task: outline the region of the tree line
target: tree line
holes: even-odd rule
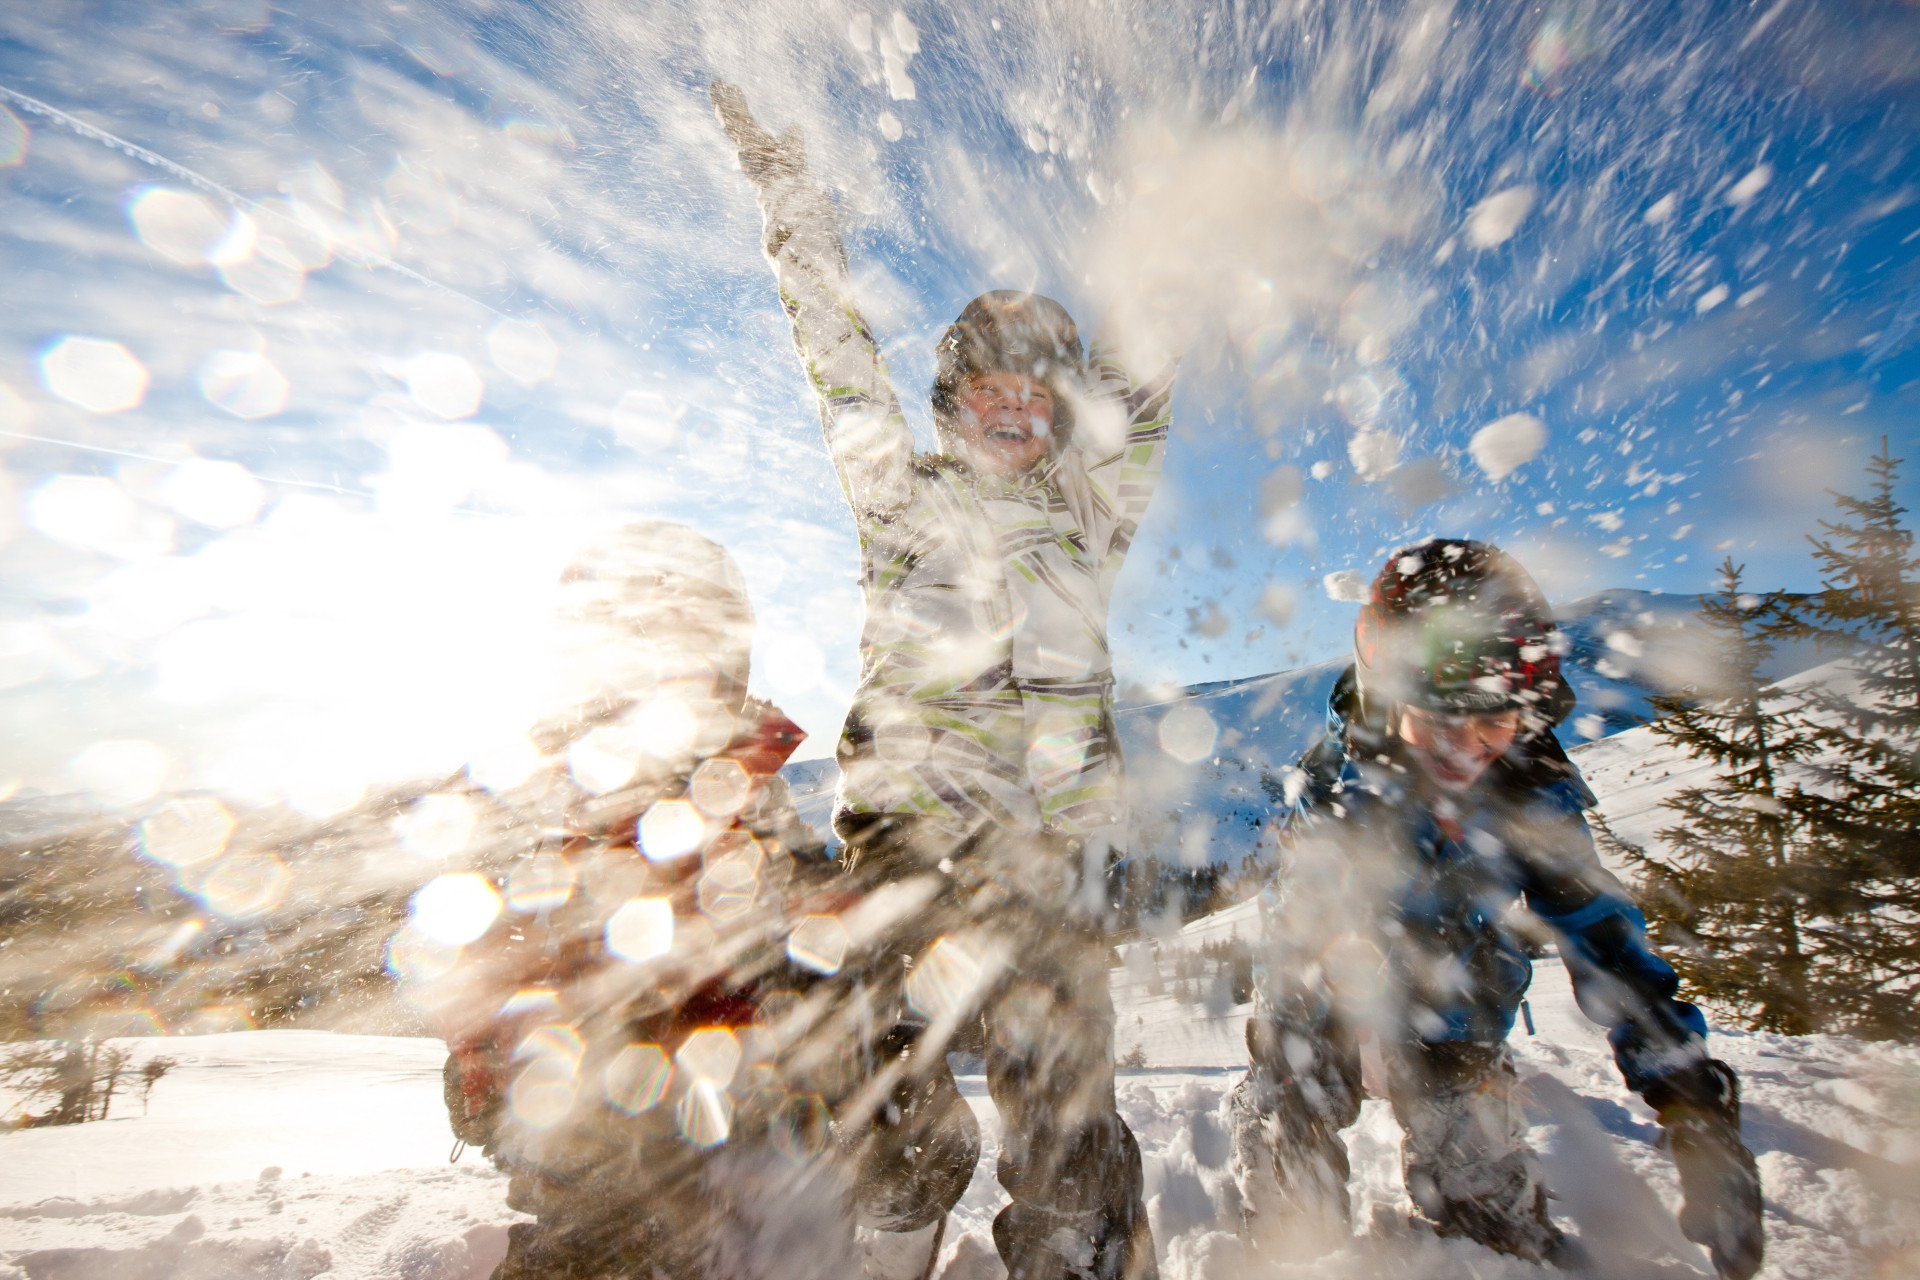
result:
[[[1868,467],[1865,497],[1833,492],[1837,514],[1809,538],[1822,583],[1814,593],[1754,592],[1730,556],[1719,569],[1719,592],[1703,601],[1702,618],[1718,665],[1715,677],[1654,699],[1653,734],[1713,768],[1711,780],[1684,789],[1665,803],[1673,819],[1647,848],[1623,842],[1600,821],[1596,834],[1637,873],[1634,888],[1651,933],[1680,972],[1688,994],[1738,1026],[1789,1034],[1844,1032],[1872,1038],[1912,1039],[1920,1030],[1920,566],[1905,509],[1895,497],[1901,464],[1883,441]],[[1809,638],[1850,661],[1826,684],[1782,687],[1760,674],[1779,643]]]

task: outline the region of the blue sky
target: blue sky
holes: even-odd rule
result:
[[[855,546],[758,248],[758,219],[704,100],[712,77],[735,79],[770,126],[798,123],[841,208],[855,273],[922,442],[933,339],[974,292],[1028,286],[1060,298],[1093,330],[1183,355],[1166,481],[1122,580],[1112,622],[1119,672],[1134,687],[1244,676],[1327,657],[1344,647],[1353,605],[1328,597],[1327,574],[1373,570],[1387,546],[1433,532],[1503,541],[1563,600],[1611,585],[1694,593],[1730,553],[1760,586],[1813,586],[1803,537],[1884,432],[1910,453],[1920,370],[1920,9],[1872,4],[1365,5],[1266,13],[1219,4],[1110,4],[1066,20],[1045,6],[689,5],[268,5],[228,1],[143,7],[17,6],[0,19],[1,160],[0,257],[9,304],[1,314],[0,700],[17,731],[0,756],[0,786],[213,786],[325,807],[361,784],[444,769],[526,727],[542,705],[545,587],[581,540],[635,515],[686,519],[736,551],[762,618],[758,681],[829,749],[856,672]],[[119,344],[147,377],[132,405],[81,346],[48,363],[70,336]],[[1496,479],[1471,444],[1492,423],[1536,452]]]

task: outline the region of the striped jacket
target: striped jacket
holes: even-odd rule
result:
[[[1161,472],[1168,432],[1172,369],[1141,383],[1096,343],[1083,398],[1074,396],[1074,429],[1046,460],[1014,481],[974,471],[954,451],[918,456],[876,341],[857,308],[830,201],[803,171],[759,184],[768,253],[803,363],[819,397],[826,442],[859,532],[866,606],[860,683],[837,752],[842,776],[834,823],[844,833],[868,814],[916,814],[960,839],[990,824],[1015,833],[1051,830],[1124,849],[1126,820],[1120,752],[1114,729],[1107,617],[1114,582]]]

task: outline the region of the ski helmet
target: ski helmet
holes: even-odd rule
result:
[[[1356,673],[1362,697],[1380,709],[1398,702],[1449,714],[1520,710],[1525,734],[1553,727],[1569,713],[1575,700],[1560,671],[1560,653],[1565,649],[1544,596],[1524,568],[1497,547],[1471,540],[1435,538],[1395,551],[1376,577],[1355,628]]]
[[[1000,290],[983,294],[970,302],[936,345],[936,375],[931,394],[932,409],[943,447],[955,453],[961,443],[955,426],[969,378],[996,370],[1023,374],[1048,387],[1054,399],[1053,438],[1055,450],[1069,438],[1073,422],[1073,400],[1084,394],[1085,356],[1076,325],[1063,306],[1050,298],[1022,291]]]

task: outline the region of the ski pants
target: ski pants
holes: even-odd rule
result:
[[[1561,1247],[1561,1235],[1550,1221],[1536,1159],[1525,1143],[1526,1125],[1510,1053],[1504,1043],[1416,1042],[1387,1047],[1386,1058],[1390,1102],[1405,1135],[1402,1154],[1406,1190],[1423,1218],[1442,1236],[1464,1236],[1506,1253],[1536,1261],[1551,1258]],[[1335,1238],[1349,1233],[1348,1158],[1339,1132],[1358,1118],[1362,1093],[1358,1045],[1337,1026],[1304,1033],[1258,1019],[1249,1024],[1250,1071],[1236,1088],[1231,1102],[1234,1169],[1250,1233],[1307,1228]]]
[[[996,1176],[1013,1201],[994,1219],[993,1239],[1011,1280],[1153,1280],[1158,1275],[1144,1202],[1142,1162],[1137,1142],[1117,1111],[1107,941],[1100,931],[1018,898],[961,890],[948,906],[926,918],[988,927],[1007,944],[1008,966],[946,1044],[930,1046],[893,1096],[909,1106],[882,1109],[864,1134],[856,1135],[855,1199],[861,1220],[882,1229],[905,1230],[940,1219],[963,1195],[979,1150],[977,1132],[946,1061],[946,1050],[977,1052],[984,1060],[988,1089],[1003,1128]],[[906,857],[911,827],[889,823],[890,829],[851,846],[855,873],[865,876]],[[935,940],[929,927],[910,939],[912,960],[922,959]],[[882,1045],[898,1054],[915,1038],[897,1027]],[[1049,856],[1044,844],[1018,851],[1028,856]]]

